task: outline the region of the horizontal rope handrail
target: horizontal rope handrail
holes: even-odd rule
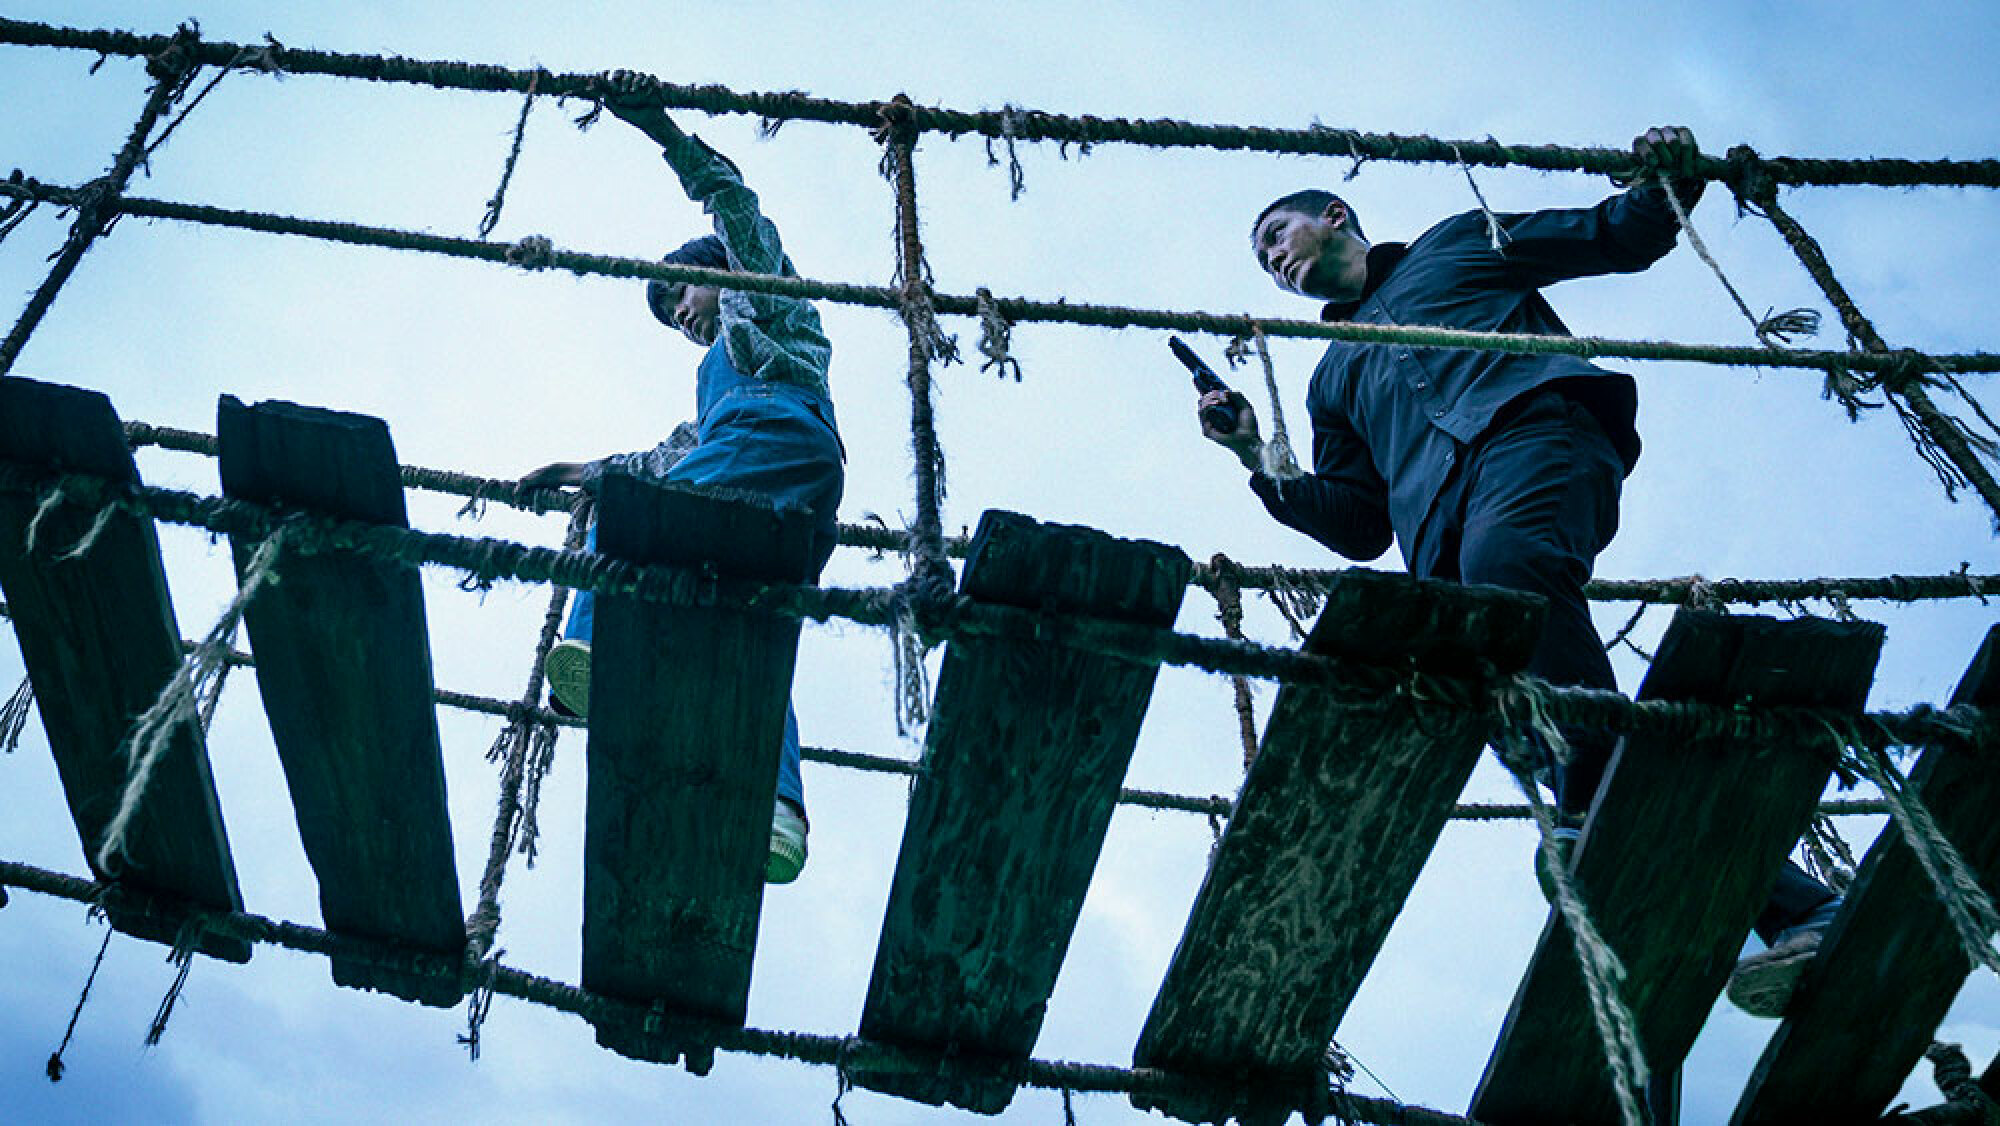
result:
[[[1593,580],[1584,587],[1587,599],[1677,605],[1692,601],[1732,604],[1788,603],[1837,597],[1850,601],[1878,600],[1905,603],[1948,598],[2000,596],[2000,575],[1977,575],[1964,571],[1939,575],[1760,580],[1723,578],[1711,580],[1697,576],[1657,579]],[[536,513],[569,510],[572,495],[553,489],[523,489],[515,482],[405,464],[399,468],[404,486],[482,501],[492,501]],[[1240,589],[1279,589],[1323,593],[1346,572],[1336,569],[1300,569],[1229,564],[1229,580]],[[210,457],[220,456],[215,435],[130,420],[124,423],[128,442],[134,447],[151,446]],[[843,523],[837,527],[840,545],[870,550],[903,551],[908,540],[905,532],[879,525]],[[1191,573],[1190,584],[1214,592],[1220,578],[1216,565],[1198,562]],[[962,536],[945,539],[947,555],[964,558],[970,541]]]
[[[444,689],[434,689],[434,698],[440,706],[514,721],[524,718],[532,722],[579,730],[587,729],[588,721],[543,707],[523,705],[519,700],[507,700]],[[1233,813],[1235,802],[1224,794],[1194,795],[1127,787],[1120,790],[1116,803],[1154,810],[1226,817]],[[921,773],[921,760],[834,748],[801,746],[804,760],[865,772],[910,776]],[[1524,804],[1459,803],[1451,816],[1458,821],[1532,820],[1531,808]],[[1868,799],[1838,799],[1820,802],[1819,812],[1829,815],[1865,815],[1887,813],[1885,802]],[[223,659],[231,667],[256,667],[253,655],[232,648]],[[8,604],[0,601],[0,620],[12,620]],[[194,642],[182,639],[183,650],[193,649]]]
[[[1062,114],[1033,110],[967,111],[882,100],[855,102],[815,97],[801,92],[737,92],[722,86],[662,83],[656,97],[665,108],[754,115],[771,120],[803,120],[876,129],[892,121],[923,133],[1086,145],[1117,143],[1165,148],[1187,147],[1394,162],[1528,168],[1628,177],[1638,169],[1631,151],[1610,148],[1504,144],[1491,138],[1450,140],[1420,135],[1383,134],[1315,125],[1302,129]],[[448,61],[206,41],[183,45],[199,63],[227,67],[249,56],[264,59],[283,72],[412,84],[464,91],[528,93],[531,85],[540,96],[592,98],[599,92],[597,76]],[[2000,159],[1758,158],[1755,172],[1786,185],[1967,186],[2000,187]],[[76,49],[129,57],[153,56],[174,42],[174,36],[60,27],[31,21],[0,19],[0,44]],[[1702,156],[1692,174],[1710,180],[1729,181],[1747,170],[1724,159]]]
[[[603,995],[495,962],[485,963],[378,940],[341,934],[245,912],[208,911],[162,900],[135,889],[109,885],[19,862],[0,860],[0,885],[79,903],[105,906],[124,918],[178,927],[192,915],[208,934],[351,961],[384,970],[450,978],[594,1022],[612,1021],[643,1028],[664,1025],[673,1039],[703,1043],[724,1052],[778,1057],[809,1064],[885,1074],[947,1074],[1017,1083],[1032,1088],[1080,1093],[1224,1096],[1271,1109],[1281,1097],[1266,1084],[1232,1084],[1157,1070],[1034,1059],[1011,1061],[986,1059],[972,1054],[932,1052],[849,1036],[767,1030],[664,1014],[652,1006]],[[1430,1109],[1336,1091],[1302,1093],[1291,1108],[1309,1107],[1380,1126],[1477,1126],[1469,1120]]]
[[[827,588],[717,578],[692,569],[629,563],[604,556],[319,516],[250,502],[141,485],[117,484],[85,474],[37,475],[14,463],[0,463],[0,490],[63,491],[69,500],[95,508],[114,505],[157,520],[261,540],[284,528],[289,546],[301,551],[353,551],[405,563],[450,567],[481,583],[509,580],[549,583],[666,604],[733,607],[816,621],[838,618],[889,629],[905,605],[932,641],[980,637],[1061,645],[1147,666],[1168,665],[1309,685],[1335,695],[1341,705],[1359,710],[1406,706],[1414,701],[1482,712],[1503,725],[1508,712],[1537,714],[1561,725],[1691,742],[1801,743],[1839,739],[1843,746],[1984,745],[1990,723],[1980,708],[1919,705],[1903,711],[1861,713],[1808,707],[1719,707],[1687,701],[1634,701],[1615,692],[1551,685],[1521,673],[1510,677],[1451,677],[1233,640],[1221,640],[1123,622],[1027,610],[963,598],[913,598],[897,588]]]
[[[1486,332],[1419,326],[1363,324],[1135,308],[998,296],[983,304],[1011,322],[1044,322],[1096,327],[1165,329],[1238,337],[1259,333],[1273,337],[1399,344],[1412,347],[1576,356],[1580,358],[1696,362],[1723,366],[1881,373],[1893,380],[1921,378],[1923,373],[2000,374],[2000,353],[1927,354],[1906,350],[1892,353],[1778,349],[1765,347]],[[522,245],[126,196],[99,200],[100,207],[118,213],[381,248],[413,250],[531,269],[560,268],[576,274],[687,283],[900,310],[900,291],[885,287],[736,272],[564,250],[543,243],[524,253]],[[87,191],[26,180],[0,182],[0,196],[77,206]],[[939,294],[932,297],[937,313],[980,317],[981,297]]]

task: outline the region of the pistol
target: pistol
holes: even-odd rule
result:
[[[1228,394],[1228,401],[1203,408],[1200,413],[1202,419],[1211,429],[1223,433],[1233,432],[1238,424],[1240,407],[1248,404],[1243,396],[1229,388],[1212,369],[1177,336],[1170,336],[1169,346],[1173,353],[1192,374],[1194,386],[1201,393],[1220,391]]]

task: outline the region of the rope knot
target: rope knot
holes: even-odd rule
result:
[[[554,264],[555,246],[548,237],[541,235],[529,235],[512,244],[505,253],[506,264],[528,270],[539,270],[549,268]]]
[[[1022,382],[1021,364],[1009,354],[1012,323],[1000,312],[990,290],[982,285],[976,292],[978,314],[981,324],[981,337],[977,347],[982,356],[987,357],[980,367],[981,373],[994,368],[998,378],[1004,379],[1011,375],[1015,382]]]
[[[147,73],[158,82],[166,83],[177,81],[200,65],[195,55],[201,40],[198,20],[190,20],[179,27],[169,43],[158,52],[148,56],[145,64]]]
[[[1729,148],[1724,159],[1727,170],[1725,181],[1737,201],[1739,217],[1754,210],[1766,200],[1775,197],[1777,186],[1768,166],[1754,149],[1745,143]]]

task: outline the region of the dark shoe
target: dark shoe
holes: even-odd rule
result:
[[[1571,866],[1575,850],[1581,834],[1581,820],[1566,817],[1559,820],[1557,827],[1553,831],[1554,845],[1559,862],[1566,871]],[[1545,901],[1554,904],[1556,897],[1556,885],[1554,873],[1549,869],[1545,852],[1538,846],[1535,852],[1536,877]]]
[[[1782,1017],[1794,993],[1800,977],[1817,952],[1843,900],[1836,898],[1817,908],[1798,923],[1778,933],[1767,949],[1739,961],[1728,983],[1727,996],[1738,1008],[1753,1016],[1771,1019]]]

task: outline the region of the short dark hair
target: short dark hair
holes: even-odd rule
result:
[[[1256,232],[1266,218],[1274,212],[1282,210],[1291,211],[1316,217],[1324,213],[1328,206],[1337,203],[1347,210],[1348,216],[1347,229],[1358,238],[1366,239],[1357,215],[1351,205],[1333,193],[1319,189],[1305,189],[1277,199],[1264,208],[1253,223],[1251,234],[1254,249]]]

